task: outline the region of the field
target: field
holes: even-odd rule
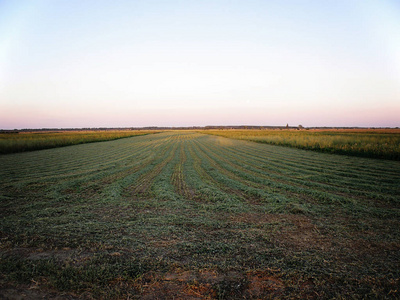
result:
[[[28,299],[49,298],[173,299],[224,299],[307,298],[311,299],[352,298],[399,299],[400,293],[400,161],[329,154],[184,131],[173,131],[102,142],[0,156],[0,256],[0,297],[24,294]]]
[[[199,131],[202,133],[210,134],[232,138],[276,145],[286,146],[328,153],[342,154],[365,157],[391,159],[396,160],[400,160],[400,129],[344,129],[340,130],[336,129],[334,130],[213,130]]]
[[[0,154],[21,152],[59,147],[94,142],[104,141],[140,135],[144,135],[157,132],[158,131],[144,130],[107,130],[105,131],[97,130],[95,131],[77,131],[33,132],[7,133],[0,133]]]

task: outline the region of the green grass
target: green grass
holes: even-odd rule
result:
[[[394,161],[334,155],[188,132],[164,132],[154,135],[148,135],[97,143],[0,156],[0,287],[0,296],[5,289],[28,292],[46,298],[53,294],[86,298],[203,298],[207,299],[324,298],[366,298],[399,299],[400,255],[400,162]]]
[[[87,143],[111,140],[159,132],[160,131],[142,130],[109,130],[105,131],[72,131],[50,132],[32,132],[10,133],[0,133],[0,154],[4,154],[53,148]]]
[[[198,131],[202,133],[226,137],[276,145],[287,146],[301,149],[312,150],[322,152],[367,157],[400,160],[400,130],[396,129],[362,129],[354,130],[349,129],[345,130],[210,130]]]

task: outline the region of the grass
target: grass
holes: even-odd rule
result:
[[[133,298],[192,298],[215,299],[306,298],[368,298],[399,299],[400,255],[400,162],[328,154],[225,138],[192,132],[164,132],[156,135],[148,135],[91,144],[0,156],[0,287],[0,295],[22,290],[38,298],[53,296],[120,299]]]
[[[114,130],[100,131],[72,131],[50,132],[31,132],[9,133],[0,133],[0,154],[4,154],[53,148],[74,145],[86,143],[104,141],[117,139],[159,132],[160,131],[142,130]]]
[[[199,132],[203,133],[226,137],[276,145],[287,146],[301,149],[312,150],[322,152],[375,158],[379,158],[395,160],[400,160],[400,129],[346,129],[344,130],[205,130]]]

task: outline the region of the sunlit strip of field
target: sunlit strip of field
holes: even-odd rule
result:
[[[199,132],[226,137],[276,145],[286,146],[329,153],[342,154],[365,157],[400,160],[400,129],[344,129],[340,130],[205,130]]]
[[[109,130],[103,131],[98,130],[94,131],[72,131],[50,132],[31,132],[9,133],[0,133],[0,154],[12,153],[36,150],[60,147],[86,143],[104,141],[117,139],[159,132],[160,131],[144,130]]]
[[[104,142],[0,156],[0,294],[5,287],[47,298],[53,293],[99,299],[156,298],[199,299],[340,298],[399,298],[400,270],[400,162],[329,154],[238,140],[192,132],[175,131]]]

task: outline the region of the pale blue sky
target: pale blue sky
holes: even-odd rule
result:
[[[400,126],[400,2],[387,0],[265,1],[32,1],[0,1],[0,128],[168,126],[221,125],[273,125],[334,126]]]

